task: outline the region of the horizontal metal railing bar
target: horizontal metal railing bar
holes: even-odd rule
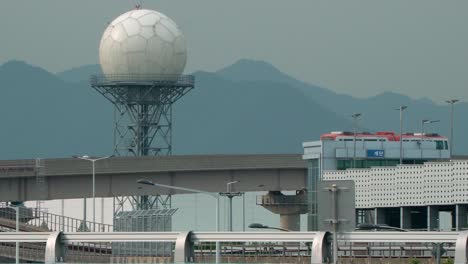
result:
[[[456,242],[459,232],[427,232],[422,231],[420,232],[352,232],[342,233],[338,234],[338,240],[342,241],[353,242],[387,242],[391,243],[402,242],[416,242],[421,243],[428,242],[437,243],[452,242]]]
[[[98,75],[92,75],[90,79],[124,79],[145,78],[151,78],[157,80],[168,78],[190,79],[194,79],[193,75],[172,74],[102,74]]]
[[[75,232],[71,233],[65,232],[63,235],[62,241],[71,243],[72,242],[175,242],[180,234],[179,232],[110,232],[106,233],[98,232]]]
[[[433,243],[456,242],[459,232],[349,232],[337,234],[339,241],[354,242],[372,242],[401,243],[415,242],[420,243]],[[192,232],[192,242],[289,242],[312,241],[317,233],[315,232]],[[109,232],[105,233],[101,232],[63,232],[62,241],[67,242],[175,242],[180,234],[180,232]],[[0,242],[46,242],[49,236],[53,232],[0,232]]]
[[[192,235],[192,240],[195,242],[261,242],[289,242],[312,241],[317,233],[315,232],[194,232]]]
[[[194,232],[191,239],[195,242],[268,242],[272,241],[279,242],[289,242],[312,241],[317,233],[313,232],[217,232]],[[62,242],[152,242],[175,242],[180,234],[179,232],[110,232],[106,233],[98,232],[63,232]],[[52,232],[6,232],[0,234],[0,242],[45,242]]]
[[[1,232],[0,235],[0,242],[29,242],[33,243],[40,242],[46,242],[51,233],[49,232]]]

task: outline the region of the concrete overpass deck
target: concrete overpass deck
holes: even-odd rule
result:
[[[117,196],[158,194],[163,195],[185,193],[181,191],[143,186],[136,183],[136,179],[145,178],[161,184],[173,185],[215,192],[225,191],[227,182],[237,180],[241,182],[233,186],[233,191],[252,192],[250,191],[299,190],[305,188],[307,180],[307,165],[300,154],[272,154],[268,155],[198,155],[155,157],[115,157],[96,162],[96,197],[113,197]],[[27,160],[20,160],[0,161],[0,201],[16,201],[66,199],[92,197],[92,171],[91,162],[74,158],[61,158],[59,159]]]

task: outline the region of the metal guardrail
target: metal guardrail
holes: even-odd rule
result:
[[[307,199],[307,195],[299,196],[286,196],[288,195],[282,196],[258,195],[256,198],[256,204],[259,205],[263,206],[268,205],[308,205]]]
[[[111,246],[98,247],[96,243],[104,242],[108,243],[117,242],[173,242],[175,246],[173,258],[174,262],[194,262],[194,256],[200,257],[202,242],[212,250],[213,242],[230,242],[221,247],[224,253],[233,256],[243,256],[255,253],[257,247],[255,242],[265,242],[263,252],[279,256],[288,252],[285,245],[296,245],[300,247],[305,245],[309,247],[311,264],[327,263],[331,251],[329,245],[330,234],[325,232],[140,232],[88,233],[34,232],[30,233],[20,232],[0,233],[0,242],[47,243],[45,250],[45,263],[55,263],[64,257],[63,253],[70,243],[84,243],[85,252],[91,253],[98,248],[102,254],[110,254]],[[340,255],[344,257],[355,256],[368,257],[372,254],[376,256],[391,257],[391,251],[399,251],[399,257],[412,257],[416,256],[427,257],[426,253],[431,251],[431,244],[447,243],[449,252],[455,252],[455,264],[467,264],[468,232],[351,232],[339,234],[340,250],[346,253]],[[350,255],[346,252],[362,251],[363,255]],[[274,245],[274,242],[286,242],[283,246]],[[304,257],[302,254],[295,257]]]
[[[45,263],[54,263],[64,259],[64,253],[68,243],[85,243],[90,245],[89,248],[98,248],[95,243],[104,242],[171,242],[175,243],[174,256],[173,260],[177,263],[184,262],[193,262],[195,251],[194,243],[207,242],[262,242],[260,241],[269,242],[313,242],[311,261],[316,264],[323,263],[325,257],[323,254],[326,250],[327,245],[326,241],[327,233],[323,232],[248,232],[221,232],[217,233],[213,232],[188,232],[184,233],[172,232],[136,232],[92,233],[78,233],[46,232],[42,233],[9,232],[5,233],[0,233],[0,242],[26,242],[31,243],[46,242],[45,255]]]
[[[90,221],[85,221],[87,230],[83,228],[83,220],[50,213],[35,208],[19,207],[20,219],[20,230],[25,231],[61,231],[68,232],[87,231],[106,232],[110,232],[114,229],[112,225],[97,223]],[[3,204],[2,206],[0,203],[0,227],[3,227],[7,229],[15,229],[16,210]]]
[[[176,241],[180,234],[179,232],[111,232],[107,233],[91,232],[79,232],[75,233],[62,233],[63,235],[61,240],[62,242],[73,243],[71,242],[80,243],[87,242],[91,243],[102,242],[176,242]]]
[[[271,232],[231,232],[227,233],[219,232],[193,232],[191,237],[193,241],[202,242],[294,242],[311,241],[321,232],[289,232],[285,233]],[[278,235],[280,234],[288,234],[286,235]]]
[[[47,240],[52,233],[50,232],[3,232],[1,233],[0,234],[0,242],[19,242],[23,243],[25,242],[32,243],[47,242]]]
[[[0,165],[0,175],[8,175],[12,173],[17,173],[32,172],[36,171],[36,168],[34,164],[29,165],[27,164],[22,164],[18,165]]]
[[[133,85],[142,84],[155,84],[171,86],[186,87],[190,87],[194,86],[195,81],[195,77],[192,75],[165,75],[143,74],[107,74],[103,75],[95,75],[91,76],[90,81],[91,86],[103,86],[124,84],[135,84]]]
[[[456,242],[456,241],[460,234],[460,232],[386,232],[360,232],[352,232],[342,233],[338,234],[338,240],[342,241],[351,242],[372,242],[401,243],[408,242],[421,243],[426,242],[435,243]]]

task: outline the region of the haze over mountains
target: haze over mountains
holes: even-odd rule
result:
[[[302,141],[317,140],[320,134],[333,130],[353,130],[349,116],[354,112],[363,112],[363,118],[359,125],[366,130],[399,130],[399,114],[394,109],[401,105],[410,106],[405,113],[405,131],[420,131],[421,119],[441,120],[440,123],[428,125],[426,130],[448,134],[449,126],[449,110],[447,105],[424,99],[414,100],[406,96],[389,92],[373,97],[363,99],[335,93],[327,89],[302,82],[284,74],[266,62],[247,60],[242,60],[216,72],[196,72],[196,88],[175,104],[173,113],[174,125],[174,154],[285,153],[300,153]],[[88,65],[56,74],[20,61],[11,61],[0,66],[0,78],[2,85],[0,100],[0,114],[2,122],[0,159],[47,157],[65,157],[80,154],[102,155],[111,153],[113,141],[113,109],[111,104],[88,85],[89,74],[100,73],[99,65]],[[462,117],[468,115],[468,103],[458,103],[455,112],[455,153],[467,154],[468,141],[462,139],[468,129],[468,124]]]

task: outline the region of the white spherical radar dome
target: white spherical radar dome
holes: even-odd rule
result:
[[[131,78],[153,78],[174,79],[184,71],[187,55],[184,36],[177,26],[175,22],[162,13],[152,10],[139,9],[130,11],[121,15],[111,22],[105,31],[100,42],[99,54],[101,67],[103,72],[107,77],[112,76],[128,76]]]

